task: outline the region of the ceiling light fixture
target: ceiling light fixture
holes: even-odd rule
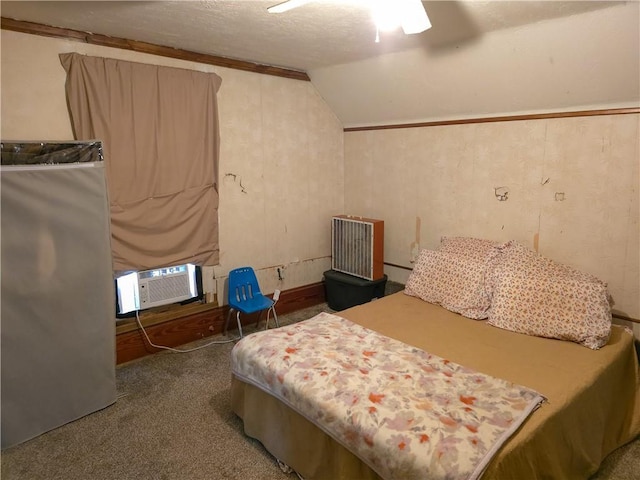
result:
[[[420,33],[432,27],[421,0],[378,0],[372,3],[372,14],[377,28],[382,31],[389,31],[401,26],[405,34],[413,34]]]
[[[402,19],[400,23],[405,34],[414,34],[423,32],[431,28],[432,26],[423,4],[421,0],[404,0],[397,3],[400,8],[402,8],[401,19]]]
[[[432,26],[421,0],[369,0],[366,2],[371,4],[372,12],[377,31],[391,30],[401,26],[405,34],[413,34],[420,33],[428,29]],[[311,2],[312,0],[288,0],[267,8],[268,13],[282,13]]]
[[[298,7],[310,2],[312,0],[287,0],[283,2],[273,6],[267,8],[268,13],[282,13]]]

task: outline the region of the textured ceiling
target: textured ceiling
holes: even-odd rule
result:
[[[268,14],[266,8],[280,1],[222,0],[164,2],[152,1],[74,1],[68,2],[46,1],[1,1],[0,8],[2,16],[10,18],[134,40],[209,54],[304,71],[362,60],[387,53],[403,51],[418,47],[428,48],[437,54],[473,41],[486,33],[604,8],[623,2],[571,1],[423,1],[434,28],[420,34],[405,36],[400,30],[381,34],[381,43],[374,43],[376,33],[366,0],[316,0],[283,14]]]

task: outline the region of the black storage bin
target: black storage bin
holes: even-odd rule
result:
[[[328,305],[331,309],[338,311],[368,302],[375,298],[380,298],[384,296],[387,277],[385,274],[382,279],[371,281],[354,276],[332,270],[324,271],[324,278],[326,297]]]

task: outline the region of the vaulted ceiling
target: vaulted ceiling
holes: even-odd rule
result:
[[[264,0],[206,0],[165,2],[147,1],[43,1],[1,1],[0,11],[3,17],[118,37],[307,72],[311,80],[345,126],[400,122],[589,107],[600,105],[627,105],[640,100],[639,47],[639,1],[625,2],[601,1],[423,1],[434,28],[416,35],[404,35],[401,30],[380,34],[380,43],[375,42],[376,30],[366,0],[316,0],[282,14],[268,14],[266,8],[280,2]]]

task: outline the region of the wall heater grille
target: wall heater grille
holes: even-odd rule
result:
[[[384,277],[384,267],[383,256],[384,246],[383,242],[384,236],[384,221],[345,215],[340,215],[332,217],[332,269],[344,273],[370,280],[378,280]]]

